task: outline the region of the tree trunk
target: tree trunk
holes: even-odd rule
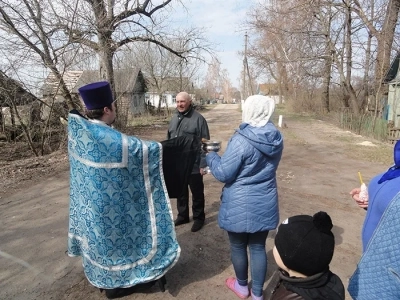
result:
[[[159,93],[158,96],[159,94],[159,99],[157,111],[159,114],[161,112],[162,98],[162,94],[160,91]]]
[[[93,1],[87,1],[91,4],[95,16],[98,42],[98,48],[94,49],[99,57],[99,74],[100,80],[108,81],[111,87],[113,98],[116,102],[115,103],[117,117],[114,124],[117,129],[121,129],[127,124],[123,124],[122,118],[119,118],[122,112],[119,112],[117,94],[115,84],[113,64],[113,58],[116,50],[113,44],[112,34],[114,30],[112,27],[113,5],[110,5],[107,9],[104,2],[100,0]]]
[[[329,49],[328,50],[329,54],[327,54],[328,56],[325,60],[324,69],[323,86],[322,97],[321,97],[323,112],[325,113],[329,113],[330,111],[330,94],[329,89],[330,91],[331,72],[331,68],[332,62]]]
[[[346,91],[348,92],[349,98],[353,112],[358,115],[360,112],[360,108],[356,94],[353,88],[351,83],[352,69],[352,43],[351,38],[352,34],[351,29],[352,31],[352,22],[350,0],[346,0],[346,10],[345,33],[345,61],[346,71],[345,82],[344,86]]]
[[[280,75],[277,81],[278,85],[279,100],[279,104],[282,104],[283,102],[282,83],[282,79]]]
[[[390,0],[386,11],[386,15],[384,23],[382,30],[377,37],[378,41],[377,56],[377,61],[375,69],[376,79],[377,84],[381,84],[383,78],[386,74],[389,68],[390,64],[390,56],[392,48],[393,41],[400,8],[400,0]]]
[[[352,85],[347,83],[344,83],[344,87],[349,97],[350,102],[351,104],[352,112],[356,115],[360,115],[360,109],[357,102],[357,98],[356,93]]]
[[[330,113],[330,85],[331,81],[332,63],[332,52],[331,47],[332,49],[330,34],[331,36],[331,21],[332,23],[331,16],[331,6],[328,6],[328,10],[327,14],[328,16],[326,22],[323,23],[323,26],[325,34],[325,56],[323,72],[323,87],[321,99],[322,103],[322,108],[324,113]]]
[[[353,0],[355,4],[354,9],[363,21],[371,33],[377,40],[377,55],[375,69],[375,94],[377,103],[380,103],[383,93],[383,86],[382,82],[390,66],[390,56],[392,48],[396,26],[400,8],[400,0],[389,0],[388,5],[386,8],[386,12],[385,19],[383,23],[383,27],[379,30],[374,26],[373,22],[369,19],[367,17],[362,9],[362,7],[358,0]]]
[[[10,96],[11,103],[10,108],[10,112],[12,111],[13,113],[11,114],[13,121],[13,127],[14,125],[16,129],[14,113],[17,118],[22,129],[24,134],[25,134],[26,140],[27,141],[30,148],[36,157],[38,157],[39,156],[33,144],[29,130],[29,129],[23,121],[18,111],[17,105],[13,99],[11,99],[14,95],[10,95],[11,97]]]
[[[370,94],[369,85],[369,81],[370,63],[371,49],[372,37],[373,36],[369,35],[367,43],[366,54],[366,58],[364,71],[363,82],[363,95],[361,105],[361,107],[366,107],[368,106],[369,92]],[[377,115],[377,109],[375,109],[374,114],[375,118]],[[374,0],[370,1],[373,2],[373,1]]]
[[[377,55],[377,61],[375,69],[376,100],[376,111],[382,113],[383,109],[382,107],[379,107],[386,87],[382,84],[385,76],[389,69],[390,65],[390,56],[395,33],[396,25],[398,18],[400,6],[400,0],[391,0],[387,8],[385,21],[384,26],[382,30],[377,37],[378,42]]]
[[[60,90],[61,94],[67,105],[69,110],[75,109],[79,109],[78,108],[76,104],[73,100],[70,92],[67,87],[63,78],[63,76],[57,68],[54,65],[48,66],[51,71],[54,75],[55,76],[58,83],[57,90],[55,94],[55,95],[59,94]],[[58,113],[60,112],[54,112],[57,114],[61,117],[65,118],[65,115]]]
[[[1,105],[0,107],[0,131],[3,131],[4,133],[4,119],[2,111],[3,107]]]
[[[99,54],[100,68],[99,70],[100,80],[108,81],[109,82],[112,89],[113,95],[113,97],[116,101],[116,92],[115,88],[113,64],[113,59],[114,53],[107,44],[107,37],[103,37],[99,36],[99,40],[101,40],[100,44],[101,46],[101,50],[97,53]]]
[[[115,84],[113,62],[114,51],[111,46],[111,36],[108,34],[103,34],[100,31],[98,34],[100,48],[98,52],[100,66],[99,70],[99,74],[100,80],[104,81],[108,81],[111,87],[112,93],[113,98],[115,102],[116,114],[117,117],[114,124],[115,128],[122,130],[126,125],[126,118],[122,118],[123,113],[121,110],[118,100],[118,96]]]
[[[11,139],[13,142],[16,137],[18,135],[16,134],[17,130],[15,122],[15,116],[14,109],[10,104],[9,110],[10,108],[11,125]]]
[[[363,82],[363,91],[362,104],[361,102],[362,107],[367,106],[368,106],[370,90],[369,86],[369,74],[370,70],[371,52],[372,38],[372,34],[369,32],[367,43],[366,54],[366,58],[364,71]],[[371,14],[371,19],[374,19],[375,15],[375,6],[374,4],[375,0],[370,0]],[[374,125],[377,115],[377,103],[375,100],[374,121]]]

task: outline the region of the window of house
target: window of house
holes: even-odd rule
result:
[[[172,103],[176,103],[176,95],[172,95]]]
[[[162,103],[165,104],[167,99],[166,95],[162,95]]]

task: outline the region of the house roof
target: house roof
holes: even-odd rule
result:
[[[12,99],[15,103],[15,105],[25,105],[37,100],[36,96],[26,90],[21,83],[9,77],[0,70],[0,107],[9,107],[11,103],[10,94],[14,98]]]
[[[77,94],[79,88],[87,84],[101,80],[99,72],[96,70],[80,70],[78,71],[68,71],[63,74],[63,78],[65,82],[67,87],[71,93]],[[119,69],[114,71],[115,89],[117,94],[121,94],[127,92],[133,91],[138,76],[142,76],[140,69],[132,68],[128,69]],[[44,97],[56,94],[58,89],[58,82],[55,76],[51,73],[47,78],[44,83],[42,87],[42,94]]]
[[[261,83],[263,84],[259,84],[258,87],[257,92],[266,95],[275,95],[279,94],[279,88],[277,83]]]
[[[161,86],[161,92],[173,92],[178,93],[182,91],[186,91],[189,92],[193,90],[193,85],[189,78],[187,77],[169,77],[163,78],[159,77],[153,78],[149,76],[146,76],[146,81],[148,89],[148,92],[153,93],[158,93],[159,91],[156,84],[156,80]]]
[[[390,67],[385,77],[384,78],[383,83],[389,83],[393,81],[397,78],[396,82],[400,80],[399,76],[400,76],[399,72],[400,57],[400,51],[396,56],[392,62]]]

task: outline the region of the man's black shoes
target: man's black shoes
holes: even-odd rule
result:
[[[127,288],[102,289],[100,289],[100,293],[101,292],[105,291],[106,297],[109,299],[114,299],[121,298],[125,296],[130,295],[137,292],[141,293],[145,292],[158,282],[159,287],[162,292],[165,292],[166,279],[164,275],[162,277],[156,280],[144,283],[141,283],[135,286]]]
[[[119,288],[109,289],[105,289],[105,292],[107,299],[114,299],[121,298],[128,295],[135,293],[135,285],[134,287],[126,288]],[[100,289],[101,292],[104,290]]]
[[[192,226],[191,230],[192,232],[196,232],[200,230],[203,226],[204,225],[204,221],[195,220],[193,225]]]
[[[177,226],[189,223],[189,219],[177,218],[174,222],[175,226]]]
[[[200,230],[203,226],[204,225],[204,221],[200,220],[194,220],[194,222],[191,229],[192,232],[196,232]],[[174,222],[175,226],[177,226],[189,223],[189,219],[185,219],[181,218],[178,217]]]

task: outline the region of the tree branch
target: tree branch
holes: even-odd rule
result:
[[[367,27],[371,34],[376,37],[379,35],[379,31],[374,27],[372,23],[365,14],[361,7],[361,5],[359,1],[357,0],[353,0],[355,5],[356,6],[351,7],[351,8],[362,20]]]
[[[139,4],[136,8],[132,9],[128,9],[122,12],[118,15],[114,17],[112,23],[115,24],[119,23],[121,21],[134,15],[142,15],[151,18],[152,14],[168,5],[172,0],[167,0],[163,2],[163,3],[159,5],[154,7],[151,11],[147,12],[146,9],[149,4],[150,4],[150,0],[146,0],[140,7]]]
[[[127,38],[118,42],[116,47],[118,48],[122,46],[131,42],[150,42],[159,46],[167,50],[172,53],[181,58],[186,59],[186,57],[182,55],[185,53],[190,52],[190,50],[181,51],[177,51],[168,46],[161,42],[153,38],[147,37],[130,37],[132,38]]]

